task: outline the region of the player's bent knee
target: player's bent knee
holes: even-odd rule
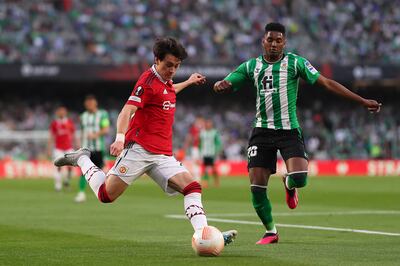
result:
[[[297,173],[289,173],[288,176],[289,180],[290,178],[290,183],[292,183],[291,187],[300,188],[305,187],[307,184],[307,179],[308,173],[306,172],[301,172]]]
[[[114,201],[115,199],[110,197],[107,192],[106,188],[106,184],[105,183],[101,185],[98,192],[98,199],[103,203],[110,203]]]
[[[182,193],[184,196],[188,195],[192,193],[201,193],[202,191],[201,185],[197,181],[193,181],[185,187],[184,188],[182,192]]]

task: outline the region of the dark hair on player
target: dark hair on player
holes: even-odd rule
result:
[[[92,94],[89,94],[85,96],[85,101],[88,100],[97,100],[96,96]]]
[[[182,61],[187,58],[187,53],[184,47],[175,39],[171,37],[162,37],[164,38],[160,38],[156,39],[153,49],[154,56],[160,60],[163,60],[167,54],[171,54],[176,57],[180,60]]]
[[[274,22],[270,23],[268,23],[265,27],[265,33],[269,32],[270,31],[274,31],[282,33],[284,36],[285,34],[285,26],[280,23]]]

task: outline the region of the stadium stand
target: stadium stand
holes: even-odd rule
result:
[[[0,25],[2,33],[0,39],[0,62],[58,62],[93,63],[108,64],[135,63],[140,60],[152,61],[151,44],[156,36],[171,35],[179,38],[187,47],[192,62],[201,63],[214,63],[217,57],[219,62],[236,63],[241,62],[259,53],[260,43],[260,33],[266,21],[278,20],[287,25],[289,40],[287,49],[299,53],[312,61],[325,62],[338,62],[342,64],[377,62],[386,63],[400,63],[400,8],[394,8],[395,1],[383,0],[378,2],[371,0],[342,1],[338,0],[322,1],[301,0],[297,1],[271,0],[264,1],[256,0],[242,1],[238,0],[226,1],[212,0],[191,1],[187,0],[143,1],[139,0],[81,1],[77,0],[59,1],[7,1],[0,3]]]
[[[16,0],[0,2],[0,64],[62,64],[66,63],[102,65],[107,64],[135,64],[142,60],[150,63],[153,59],[151,49],[154,38],[164,35],[171,35],[179,38],[185,45],[189,53],[188,64],[206,66],[218,63],[232,66],[260,53],[260,36],[266,21],[279,20],[287,26],[289,40],[287,50],[297,52],[317,64],[332,63],[344,65],[368,64],[400,65],[400,9],[390,0],[375,1],[369,0],[340,1],[282,0],[233,0],[229,1],[209,0],[169,0],[149,1],[135,0],[81,1],[77,0],[39,1]],[[311,157],[317,159],[344,158],[400,158],[400,117],[392,115],[396,107],[396,98],[390,103],[385,102],[381,113],[371,122],[368,113],[343,103],[332,103],[327,108],[326,101],[300,105],[299,113]],[[39,158],[44,156],[43,134],[47,129],[53,111],[60,101],[60,97],[23,100],[17,95],[0,99],[1,110],[0,115],[0,159],[6,156],[17,158]],[[180,104],[176,114],[175,143],[181,143],[192,120],[198,115],[208,116],[211,112],[217,126],[223,134],[224,156],[229,159],[243,159],[254,112],[251,105],[244,108],[226,104],[208,104],[200,106],[190,102]],[[122,100],[114,98],[105,103],[114,124]],[[10,140],[8,136],[17,132],[39,132],[38,135],[25,133],[25,141]],[[71,106],[71,114],[75,122],[81,109],[81,100],[73,100],[79,103]],[[37,136],[33,140],[28,136]]]

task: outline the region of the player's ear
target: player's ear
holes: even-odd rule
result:
[[[262,38],[261,42],[263,47],[266,45],[267,41],[267,34],[265,33]]]
[[[160,64],[160,60],[161,61],[158,57],[155,57],[154,62],[156,65]]]

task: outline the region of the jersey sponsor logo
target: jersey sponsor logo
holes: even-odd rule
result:
[[[136,96],[130,96],[128,100],[138,102],[140,103],[141,102],[141,98],[140,98]]]
[[[163,104],[163,110],[170,110],[171,108],[175,108],[176,104],[174,103],[169,102],[171,101],[164,101]]]
[[[257,155],[257,151],[258,147],[256,146],[252,146],[248,148],[248,157],[255,157]]]
[[[305,61],[304,66],[305,64],[305,66],[311,73],[311,74],[315,75],[318,71],[313,67],[309,61]]]
[[[277,89],[273,87],[273,76],[271,75],[269,76],[264,76],[262,81],[263,89],[260,90],[261,95],[262,94],[265,94],[270,93],[277,92]]]
[[[135,96],[139,96],[143,95],[144,91],[144,89],[140,86],[135,89],[134,94]]]

